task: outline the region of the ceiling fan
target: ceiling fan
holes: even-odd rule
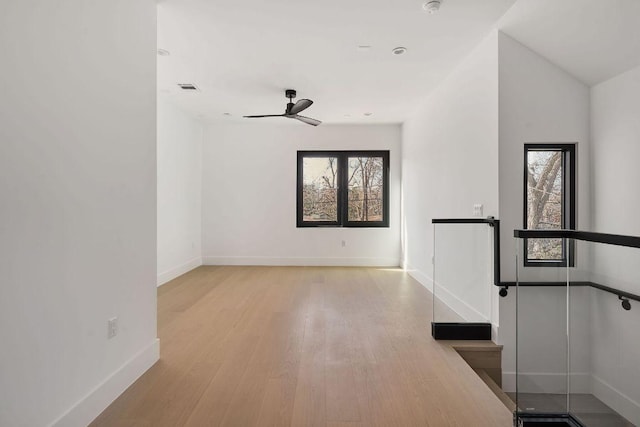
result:
[[[306,99],[300,99],[294,105],[293,100],[297,94],[295,90],[291,89],[285,90],[285,95],[289,100],[284,114],[274,115],[257,115],[243,116],[247,118],[281,117],[296,119],[310,125],[317,126],[323,123],[319,120],[299,115],[297,114],[308,108],[313,104],[313,101]]]

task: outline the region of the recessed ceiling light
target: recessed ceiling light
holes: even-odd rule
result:
[[[393,49],[392,52],[395,55],[401,55],[407,52],[407,48],[403,47],[397,47]]]
[[[443,0],[427,0],[423,5],[423,9],[430,14],[434,14],[438,12],[440,8],[442,1]]]
[[[158,49],[157,51],[158,55],[163,56],[170,56],[170,52],[168,50],[162,49]]]
[[[358,50],[362,52],[366,52],[371,50],[371,46],[369,45],[359,45],[358,48]]]
[[[224,112],[223,115],[226,116],[231,116],[232,114],[228,112]]]
[[[366,116],[371,116],[374,114],[370,112],[367,112],[363,114]]]

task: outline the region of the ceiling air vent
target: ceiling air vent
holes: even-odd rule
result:
[[[182,90],[189,91],[196,91],[200,90],[193,84],[187,83],[179,83],[178,85]]]

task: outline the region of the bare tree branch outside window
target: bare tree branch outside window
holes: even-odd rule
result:
[[[348,213],[349,221],[381,221],[383,217],[383,187],[384,189],[383,160],[381,157],[350,157],[348,160],[349,174],[348,189],[349,211]]]
[[[337,158],[333,157],[304,158],[303,204],[303,217],[305,221],[337,221],[337,181],[338,165]]]
[[[527,158],[527,229],[560,229],[563,225],[563,151],[529,151]],[[528,239],[528,255],[529,259],[548,260],[558,260],[563,258],[562,239]]]

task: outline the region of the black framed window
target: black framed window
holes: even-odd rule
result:
[[[575,144],[524,144],[524,229],[575,229],[575,187],[576,177]],[[524,266],[567,266],[567,248],[565,239],[524,239],[525,249]],[[569,265],[574,266],[574,250],[570,247]]]
[[[389,227],[389,151],[297,151],[297,227]]]

